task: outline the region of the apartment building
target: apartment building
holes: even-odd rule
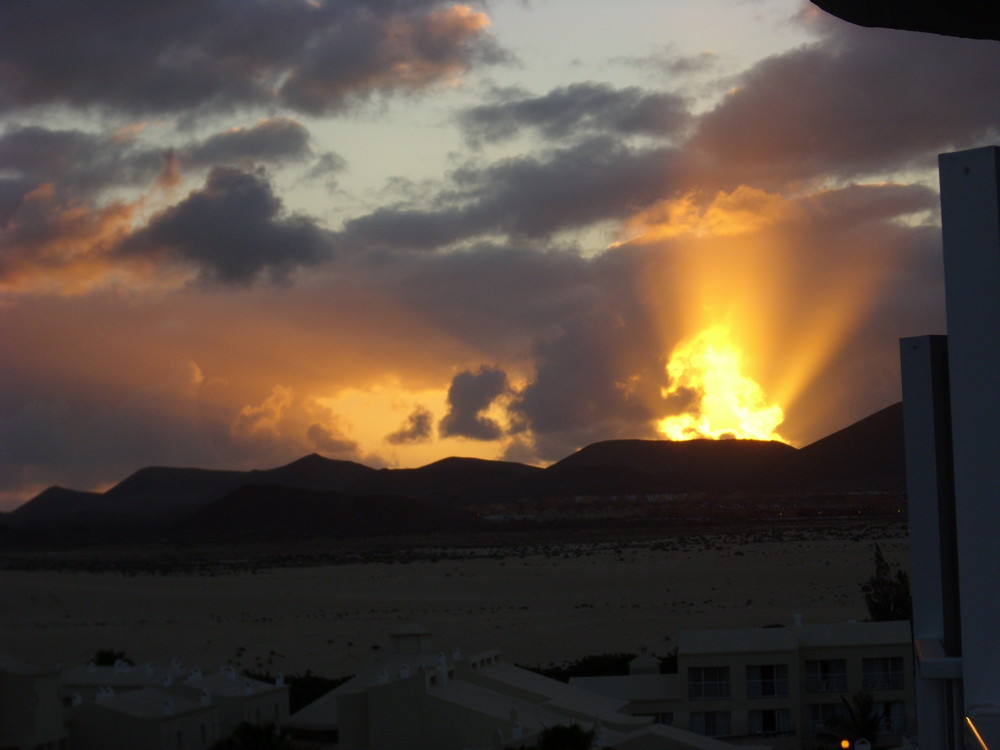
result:
[[[573,685],[628,701],[627,712],[655,717],[657,721],[734,744],[753,742],[768,743],[776,750],[823,750],[840,746],[836,739],[826,736],[830,720],[844,712],[843,699],[865,690],[874,696],[876,713],[882,717],[879,736],[871,742],[899,746],[915,725],[913,659],[909,622],[852,622],[833,624],[813,624],[784,627],[690,631],[679,635],[677,675],[654,675],[643,661],[629,676],[571,679]]]
[[[193,699],[207,698],[210,703],[219,707],[221,736],[227,736],[242,722],[260,725],[272,724],[279,725],[289,717],[289,689],[279,676],[277,685],[240,675],[230,666],[225,666],[215,674],[203,675],[198,671],[172,688],[172,692]]]
[[[69,744],[59,694],[59,670],[54,668],[42,668],[26,665],[6,655],[0,655],[0,750],[66,750]]]
[[[114,665],[100,666],[93,664],[70,668],[55,676],[57,689],[67,710],[70,742],[74,750],[112,750],[119,747],[123,750],[204,750],[221,737],[226,737],[242,722],[262,725],[279,724],[289,717],[289,689],[280,679],[274,684],[246,677],[227,664],[216,672],[206,674],[198,667],[184,667],[177,659],[166,665],[147,664],[138,667],[119,659]]]
[[[474,654],[433,652],[430,632],[412,623],[393,635],[390,654],[293,716],[283,725],[293,730],[299,747],[328,748],[333,743],[320,740],[306,742],[299,734],[336,733],[338,750],[493,750],[532,747],[546,728],[574,724],[594,733],[594,747],[622,750],[727,750],[726,743],[674,727],[655,724],[650,718],[621,711],[628,701],[606,697],[551,679],[503,661],[495,650]],[[760,743],[756,750],[766,750],[768,743]]]
[[[119,694],[109,687],[97,693],[93,702],[74,701],[68,712],[71,743],[73,750],[208,750],[219,738],[219,709],[207,700],[193,701],[156,688],[144,688]]]

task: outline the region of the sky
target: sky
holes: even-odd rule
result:
[[[465,5],[435,0],[12,0],[0,6],[0,510],[12,508],[51,484],[101,491],[144,465],[271,468],[311,452],[379,467],[419,466],[454,454],[545,465],[599,439],[742,435],[707,422],[714,401],[737,401],[766,422],[760,434],[803,446],[898,400],[898,338],[944,331],[936,154],[1000,141],[1000,43],[850,26],[798,0],[495,0]]]

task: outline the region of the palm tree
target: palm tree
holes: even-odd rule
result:
[[[229,737],[223,739],[213,744],[211,750],[290,750],[290,746],[287,736],[287,731],[280,730],[273,724],[258,725],[247,722],[242,722]]]
[[[844,707],[844,713],[831,719],[827,723],[829,735],[836,738],[849,740],[852,745],[859,739],[867,739],[876,747],[881,723],[885,715],[885,711],[879,712],[876,708],[873,694],[863,690],[856,693],[849,698],[845,696],[840,696]]]
[[[537,750],[587,750],[591,748],[595,733],[584,729],[575,723],[571,725],[557,725],[544,729],[540,734],[536,746]]]

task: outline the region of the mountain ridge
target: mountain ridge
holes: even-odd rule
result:
[[[695,492],[819,492],[894,491],[904,489],[902,406],[898,402],[800,449],[775,441],[723,440],[607,440],[591,444],[544,468],[513,462],[457,457],[444,458],[421,467],[404,469],[376,469],[356,462],[332,459],[313,453],[272,469],[243,471],[160,466],[141,468],[102,494],[52,486],[4,516],[5,525],[19,527],[58,524],[100,523],[101,518],[144,520],[168,519],[172,522],[197,513],[246,486],[273,487],[275,498],[304,490],[353,497],[393,496],[460,506],[476,501],[553,496],[690,493]]]

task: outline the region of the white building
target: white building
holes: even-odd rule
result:
[[[69,708],[69,728],[73,750],[206,750],[219,739],[219,708],[206,701],[193,701],[157,688],[145,688],[117,694],[109,687],[99,692],[93,701],[79,702]]]
[[[574,724],[595,732],[595,747],[612,747],[633,750],[721,750],[728,745],[675,728],[655,725],[650,718],[631,715],[623,711],[628,701],[603,696],[537,674],[502,661],[495,650],[466,657],[456,651],[449,655],[432,651],[430,633],[414,624],[393,635],[390,656],[365,670],[318,701],[292,716],[285,726],[295,730],[338,731],[340,750],[471,750],[493,748],[517,748],[531,746],[545,728]]]
[[[198,668],[185,668],[175,659],[168,665],[133,666],[121,660],[112,666],[86,665],[65,670],[61,676],[61,695],[69,713],[69,736],[73,750],[126,748],[130,750],[202,750],[220,738],[227,736],[242,722],[280,725],[289,716],[289,690],[280,679],[277,685],[239,675],[231,666],[223,667],[216,673],[206,675]],[[102,745],[98,739],[106,735],[112,744]]]
[[[170,692],[193,699],[207,695],[213,705],[217,705],[220,713],[220,728],[222,736],[227,736],[242,722],[260,725],[270,724],[279,725],[289,717],[289,689],[279,677],[277,685],[238,675],[233,668],[228,666],[213,674],[204,676],[197,672],[185,680],[174,685]]]
[[[0,654],[0,750],[64,750],[69,746],[59,692],[59,669],[44,669],[31,667]]]
[[[772,745],[775,750],[793,750],[830,747],[830,740],[823,737],[827,721],[843,710],[842,698],[863,690],[871,693],[883,718],[880,736],[870,740],[885,744],[901,745],[904,734],[916,724],[912,648],[909,622],[852,622],[833,624],[798,624],[793,627],[686,631],[678,638],[678,674],[662,675],[652,671],[650,657],[638,657],[629,676],[572,678],[571,684],[628,702],[623,710],[732,743],[757,742]]]
[[[103,665],[99,666],[92,662],[84,666],[77,666],[63,670],[60,677],[61,693],[66,702],[77,696],[86,701],[93,700],[100,689],[111,687],[118,693],[147,688],[169,688],[177,681],[187,678],[192,671],[183,667],[179,661],[175,660],[166,665],[156,665],[149,663],[140,666],[131,664],[124,660],[117,660],[114,665]]]
[[[1000,492],[997,449],[1000,444],[1000,402],[997,398],[1000,340],[996,334],[1000,319],[1000,147],[995,146],[941,155],[939,161],[948,335],[907,338],[900,341],[906,451],[915,641],[918,665],[919,744],[924,748],[955,750],[964,747],[1000,747],[1000,651],[997,647],[997,622],[1000,617],[1000,599],[997,595],[997,572],[1000,568],[998,496]]]

